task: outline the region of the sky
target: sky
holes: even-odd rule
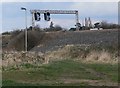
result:
[[[28,8],[27,9],[27,25],[28,27],[31,26],[32,22],[30,21],[32,20],[31,17],[30,10],[36,9],[45,10],[78,10],[79,14],[79,20],[81,24],[83,24],[85,17],[90,17],[93,23],[101,21],[106,21],[110,23],[118,23],[118,2],[4,2],[0,3],[0,11],[3,14],[0,14],[0,19],[2,22],[0,21],[0,27],[2,27],[2,30],[0,32],[10,31],[18,29],[24,29],[25,27],[25,12],[20,9],[22,7]],[[55,24],[53,25],[59,25],[64,28],[68,28],[75,27],[75,15],[73,14],[51,14],[51,19],[49,22],[45,21],[44,22],[43,14],[41,14],[41,21],[35,23],[38,24],[41,28],[48,27],[49,27],[51,21]]]

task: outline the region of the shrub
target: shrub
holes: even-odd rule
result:
[[[59,31],[63,30],[62,27],[61,27],[58,25],[54,26],[56,27],[50,28],[46,28],[43,30],[47,32],[54,31]]]
[[[115,29],[120,28],[120,25],[111,23],[105,22],[107,21],[102,21],[101,23],[101,27],[104,29]]]
[[[2,35],[10,35],[10,32],[3,32]]]
[[[15,30],[11,32],[11,36],[14,37],[15,37],[21,33],[23,31],[21,30],[17,29],[19,30]]]

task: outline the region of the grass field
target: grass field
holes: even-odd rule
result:
[[[68,60],[66,59],[67,60],[55,61],[48,64],[45,64],[41,66],[34,66],[29,64],[25,64],[21,66],[22,67],[18,69],[13,67],[14,68],[10,68],[4,69],[2,74],[3,76],[3,86],[92,86],[117,86],[118,80],[118,64],[95,64],[97,63],[92,64],[84,63],[76,61],[71,60],[73,59]]]

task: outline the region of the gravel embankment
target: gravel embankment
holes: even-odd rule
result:
[[[47,41],[44,45],[35,47],[32,49],[30,50],[33,51],[40,51],[44,53],[44,52],[48,51],[52,51],[58,49],[58,48],[63,46],[72,44],[77,45],[75,44],[79,45],[77,44],[93,45],[101,45],[108,46],[113,45],[118,43],[118,34],[120,31],[116,30],[91,30],[93,31],[88,30],[86,31],[70,32],[62,32],[58,33],[58,36],[51,40]]]

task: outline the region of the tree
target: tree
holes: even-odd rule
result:
[[[109,23],[106,21],[102,21],[101,23],[101,27],[104,29],[116,29],[120,27],[120,25],[111,23]]]

